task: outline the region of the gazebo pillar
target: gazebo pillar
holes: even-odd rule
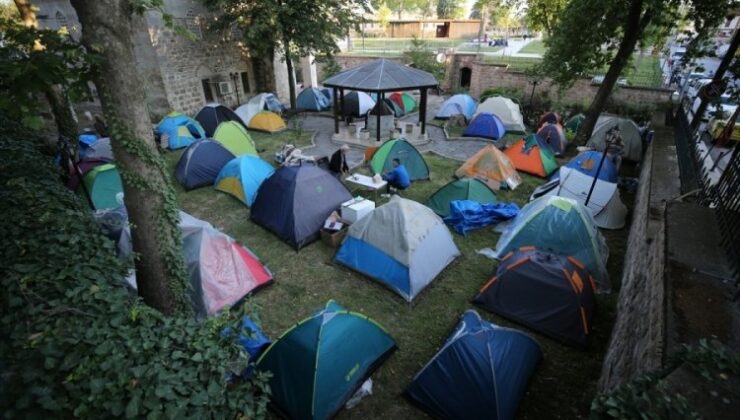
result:
[[[332,99],[333,97],[334,119],[334,126],[335,134],[339,134],[339,118],[338,101],[337,94],[338,96],[338,91],[336,87],[333,88],[333,92]]]
[[[377,117],[376,115],[377,121],[376,119],[377,124],[376,131],[376,141],[379,142],[381,141],[381,114],[382,114],[381,110],[383,105],[382,103],[384,100],[384,93],[383,93],[379,91],[377,95],[379,105],[378,110]]]
[[[426,121],[427,99],[427,93],[428,89],[425,87],[420,90],[420,104],[419,117],[421,125],[421,136],[425,135],[426,131]]]
[[[343,118],[344,117],[343,112],[345,107],[344,104],[344,89],[342,88],[340,88],[340,114]]]

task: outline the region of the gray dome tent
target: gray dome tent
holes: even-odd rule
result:
[[[622,152],[622,156],[625,160],[629,160],[635,162],[640,162],[642,155],[642,140],[639,128],[635,122],[629,119],[611,115],[601,115],[598,119],[591,137],[588,143],[598,151],[604,151],[606,138],[608,131],[615,127],[619,127],[619,133],[622,139],[624,146]]]

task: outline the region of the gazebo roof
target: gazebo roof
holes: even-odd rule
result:
[[[378,92],[396,91],[438,86],[438,82],[432,74],[424,71],[406,66],[394,61],[381,58],[365,65],[341,72],[325,80],[322,84],[327,87],[343,88],[363,91]]]

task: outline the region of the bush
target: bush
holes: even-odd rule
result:
[[[326,56],[316,60],[323,64],[321,68],[321,79],[324,80],[342,71],[342,68],[333,56]]]
[[[520,90],[516,88],[510,87],[498,87],[496,88],[488,88],[483,91],[480,96],[479,101],[482,102],[486,100],[487,98],[495,96],[501,96],[506,97],[511,99],[515,102],[521,105],[524,101],[524,93]]]
[[[116,258],[113,244],[100,233],[83,201],[60,184],[58,170],[49,159],[38,152],[34,135],[0,115],[0,211],[4,216],[0,222],[0,234],[5,241],[0,253],[1,313],[0,368],[0,404],[5,417],[33,418],[102,417],[180,417],[208,418],[263,417],[266,411],[265,375],[261,374],[250,381],[227,383],[233,372],[241,372],[249,358],[235,342],[239,314],[226,314],[200,323],[189,317],[168,317],[146,306],[126,291],[123,278],[128,268]],[[221,331],[229,325],[234,333],[222,336]]]
[[[404,52],[404,60],[412,67],[431,73],[439,83],[445,79],[445,64],[436,62],[435,52],[430,50],[427,43],[423,40],[415,37],[412,40],[412,45],[410,49]]]

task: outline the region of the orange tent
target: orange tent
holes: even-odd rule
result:
[[[493,145],[486,145],[464,163],[456,172],[456,177],[469,177],[478,179],[485,183],[493,190],[498,190],[504,187],[513,190],[522,182],[514,166],[510,160],[506,155]]]
[[[540,143],[543,140],[534,134],[532,134],[519,140],[508,148],[504,152],[517,170],[541,177],[547,177],[558,168],[557,162],[548,147],[542,147]]]

